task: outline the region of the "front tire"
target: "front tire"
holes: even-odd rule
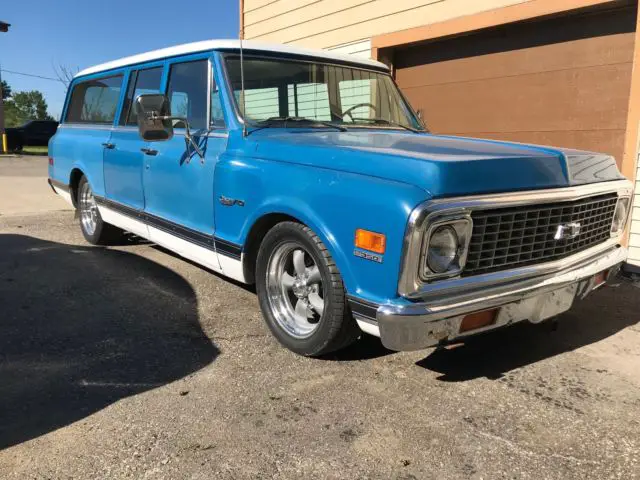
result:
[[[256,272],[256,288],[262,313],[269,328],[280,343],[294,352],[307,356],[318,356],[346,347],[359,337],[359,330],[349,311],[345,296],[345,291],[341,276],[330,254],[320,239],[307,226],[294,222],[282,222],[271,229],[265,237],[258,252]]]
[[[122,237],[123,231],[118,228],[103,221],[98,208],[90,184],[83,175],[78,185],[77,194],[77,206],[81,229],[84,238],[90,243],[94,245],[107,245],[117,243]]]

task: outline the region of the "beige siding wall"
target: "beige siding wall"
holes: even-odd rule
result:
[[[636,178],[637,179],[635,189],[635,198],[632,216],[631,232],[629,245],[630,249],[629,258],[629,263],[640,266],[640,162],[638,162],[638,170]]]
[[[516,4],[526,3],[532,0],[274,0],[243,0],[245,38],[278,43],[289,43],[312,48],[328,48],[368,39],[373,36],[443,21],[450,19]]]
[[[358,57],[366,58],[370,58],[371,54],[371,39],[366,39],[366,40],[344,44],[328,48],[333,52],[341,54],[347,54],[354,55]]]

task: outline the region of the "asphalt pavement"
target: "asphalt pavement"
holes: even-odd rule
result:
[[[640,287],[622,280],[599,291],[551,324],[522,325],[480,337],[455,348],[404,353],[387,352],[374,337],[363,336],[355,346],[322,359],[301,358],[278,345],[263,323],[254,291],[217,275],[146,242],[131,239],[118,247],[103,248],[87,245],[72,211],[46,185],[46,158],[0,158],[0,478],[295,479],[299,478],[364,479],[571,479],[640,478]]]

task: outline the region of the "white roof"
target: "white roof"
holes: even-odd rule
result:
[[[176,56],[219,49],[240,49],[240,40],[224,39],[222,40],[209,40],[184,44],[161,49],[126,57],[87,68],[77,73],[75,77],[82,76],[140,63]],[[332,51],[305,49],[288,45],[274,44],[245,40],[243,44],[243,49],[276,52],[287,54],[311,56],[324,59],[343,61],[366,66],[388,69],[386,65],[380,62],[349,55],[332,53]]]

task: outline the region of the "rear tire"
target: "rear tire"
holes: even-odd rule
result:
[[[122,240],[123,234],[122,230],[103,221],[98,208],[90,184],[84,175],[79,182],[77,192],[77,199],[76,204],[80,221],[81,230],[84,237],[88,242],[94,245],[108,245],[116,243]]]
[[[299,354],[307,356],[319,356],[346,347],[358,338],[360,331],[351,314],[345,298],[345,291],[341,276],[330,254],[318,236],[309,228],[299,223],[288,221],[276,225],[266,235],[258,251],[256,271],[256,288],[261,309],[268,327],[281,344]]]

